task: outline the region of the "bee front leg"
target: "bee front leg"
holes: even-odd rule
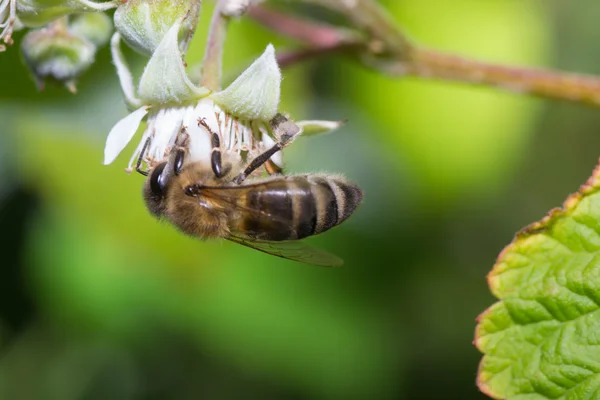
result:
[[[144,145],[141,150],[136,164],[136,168],[135,168],[137,172],[144,176],[148,176],[148,172],[141,169],[141,165],[143,160],[143,158],[149,146],[151,138],[149,136],[146,140]]]
[[[211,153],[211,167],[216,177],[220,178],[225,175],[226,172],[222,165],[222,160],[220,138],[218,134],[212,131],[206,122],[204,117],[198,120],[198,124],[203,126],[211,135],[211,144],[212,148]]]
[[[190,140],[190,136],[188,132],[187,131],[187,127],[182,127],[182,128],[179,135],[178,134],[175,140],[174,147],[178,148],[187,149],[189,148]]]

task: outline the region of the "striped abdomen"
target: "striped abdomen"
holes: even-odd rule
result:
[[[339,224],[352,214],[362,199],[362,191],[355,185],[340,177],[321,175],[307,175],[286,177],[248,185],[238,200],[241,211],[239,220],[232,222],[236,230],[256,239],[277,241],[284,240],[294,240],[321,233]]]

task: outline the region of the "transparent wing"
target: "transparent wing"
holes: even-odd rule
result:
[[[245,188],[251,185],[239,186],[241,187],[229,186],[220,187],[216,186],[206,186],[202,187],[202,193],[201,198],[211,199],[214,202],[219,203],[221,207],[229,209],[243,211],[258,217],[269,218],[282,223],[288,223],[290,222],[281,219],[265,210],[246,207],[240,204],[239,200]]]
[[[297,240],[283,241],[272,241],[260,240],[249,237],[237,232],[230,235],[227,239],[234,242],[257,250],[271,255],[307,264],[328,267],[336,267],[343,265],[343,260],[336,256],[323,250],[316,248]],[[279,218],[265,210],[246,207],[240,204],[239,200],[245,187],[253,185],[244,185],[244,187],[228,186],[204,186],[201,197],[220,203],[223,208],[236,209],[248,213],[253,214],[258,218],[268,218],[283,224],[289,225],[290,221]]]
[[[343,265],[343,260],[336,256],[323,250],[318,249],[300,241],[264,241],[242,236],[234,235],[230,235],[227,239],[234,242],[257,250],[268,254],[287,259],[307,264],[326,267],[337,267]]]

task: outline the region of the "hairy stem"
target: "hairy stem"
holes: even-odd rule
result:
[[[359,38],[358,33],[350,30],[345,30],[327,25],[317,23],[291,15],[286,14],[261,6],[255,6],[250,8],[247,15],[251,18],[272,30],[295,39],[299,40],[312,47],[329,47],[336,46],[343,42],[356,42]]]
[[[490,86],[514,92],[538,96],[548,98],[564,100],[594,106],[600,106],[600,77],[586,75],[539,69],[497,65],[452,55],[419,48],[412,63],[400,65],[400,73],[430,79],[461,82],[469,84]]]
[[[254,19],[277,32],[295,38],[310,47],[282,54],[278,59],[284,67],[307,59],[321,56],[336,52],[343,52],[369,67],[396,77],[413,76],[426,79],[457,82],[465,84],[487,86],[517,93],[561,100],[600,107],[600,77],[566,72],[498,65],[426,49],[412,43],[381,6],[371,0],[297,0],[327,7],[344,14],[355,28],[360,29],[362,34],[345,29],[315,23],[293,16],[255,6],[251,9],[250,14]]]
[[[220,90],[220,86],[222,69],[222,59],[223,51],[229,18],[225,16],[222,12],[227,0],[218,0],[213,13],[209,29],[208,39],[202,65],[202,72],[200,84],[205,87],[211,90],[216,91]]]
[[[399,28],[389,13],[381,6],[377,2],[370,0],[300,0],[300,1],[317,4],[337,11],[343,14],[347,17],[354,27],[358,28],[366,32],[371,40],[379,42],[370,44],[370,47],[376,48],[383,53],[391,53],[399,60],[408,60],[412,58],[414,47],[411,41]]]
[[[284,52],[280,52],[277,56],[277,60],[278,64],[282,69],[296,64],[305,61],[325,55],[329,55],[337,53],[354,54],[356,49],[357,44],[347,43],[339,43],[328,46],[305,48],[307,49],[292,50]]]

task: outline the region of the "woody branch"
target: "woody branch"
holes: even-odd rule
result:
[[[372,0],[341,1],[337,0],[296,0],[329,8],[344,15],[354,29],[346,29],[318,23],[256,5],[250,8],[249,16],[260,23],[277,32],[295,39],[304,45],[302,49],[281,54],[280,61],[283,67],[304,60],[337,52],[352,57],[367,66],[398,78],[410,76],[433,80],[448,81],[471,85],[485,86],[535,96],[560,100],[600,107],[600,77],[559,71],[494,64],[446,53],[439,52],[422,47],[409,39],[381,6]]]

